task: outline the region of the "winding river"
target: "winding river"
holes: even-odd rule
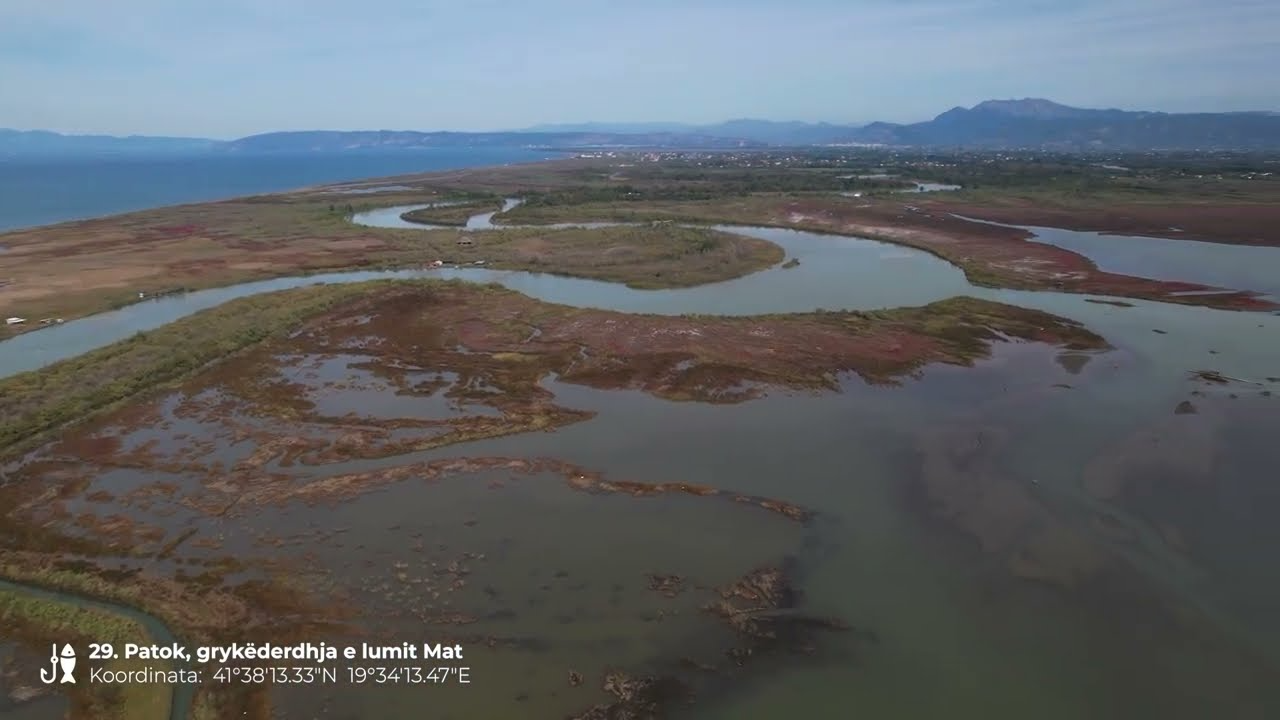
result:
[[[1110,338],[1132,340],[1158,357],[1168,348],[1149,336],[1152,327],[1178,331],[1184,343],[1192,336],[1214,346],[1241,332],[1280,355],[1280,318],[1259,313],[1242,313],[1134,300],[1132,308],[1118,309],[1087,302],[1084,295],[1051,292],[1000,290],[971,285],[958,267],[920,250],[866,239],[756,226],[719,225],[715,229],[774,242],[801,264],[791,268],[775,267],[730,280],[689,288],[638,291],[620,284],[548,274],[469,267],[336,272],[256,281],[148,300],[0,342],[0,378],[35,369],[102,347],[240,297],[315,284],[434,277],[497,283],[543,301],[631,313],[741,315],[838,310],[870,310],[925,304],[962,294],[1037,309],[1074,319]],[[369,227],[430,230],[444,228],[401,220],[403,212],[436,206],[420,204],[379,209],[354,215],[351,222]],[[472,216],[466,229],[479,232],[502,228],[491,223],[496,211]],[[619,223],[568,223],[537,228],[597,227]],[[1261,372],[1241,357],[1243,364],[1222,372]],[[1056,238],[1095,235],[1055,229]],[[504,210],[514,207],[519,201],[507,200]]]
[[[236,298],[313,284],[357,282],[387,278],[455,278],[476,282],[494,282],[544,301],[631,313],[743,315],[827,310],[869,310],[923,304],[959,295],[968,295],[1046,311],[1082,322],[1135,360],[1147,380],[1177,382],[1201,364],[1231,377],[1258,378],[1280,374],[1280,317],[1270,314],[1225,311],[1132,299],[1130,308],[1086,302],[1086,296],[1051,292],[998,290],[973,286],[956,266],[922,251],[871,240],[755,226],[719,225],[715,229],[774,242],[800,264],[789,269],[778,266],[735,279],[696,287],[664,290],[636,290],[618,284],[545,274],[474,267],[340,272],[259,281],[155,299],[23,335],[0,343],[0,377],[34,370],[163,325]],[[109,612],[139,621],[159,644],[174,642],[174,634],[157,619],[135,609],[85,597],[0,581],[0,590],[19,590],[40,597]],[[359,213],[351,218],[353,223],[378,228],[439,229],[402,220],[401,213],[431,205],[411,205]],[[1090,247],[1092,233],[1033,229],[1066,247]],[[186,718],[191,706],[193,687],[174,687],[172,718]],[[465,229],[478,232],[495,230],[492,211],[469,218]],[[1123,402],[1126,394],[1150,390],[1116,386],[1113,401]],[[1280,250],[1259,254],[1276,263]],[[609,223],[537,227],[598,226]],[[503,210],[513,208],[518,201],[508,200]]]

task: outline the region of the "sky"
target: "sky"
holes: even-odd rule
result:
[[[663,121],[706,123],[741,117],[847,123],[924,121],[951,107],[994,98],[1044,97],[1071,105],[1171,111],[1280,110],[1280,0],[637,0],[455,0],[0,0],[0,127],[82,133],[174,135],[227,138],[274,130],[331,129],[501,130],[547,123]]]

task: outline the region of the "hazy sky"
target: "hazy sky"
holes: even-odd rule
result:
[[[710,122],[739,117],[857,122],[873,120],[912,121],[989,98],[1040,96],[1075,105],[1168,110],[1280,109],[1280,0],[455,0],[0,0],[0,127],[86,132],[169,134],[232,137],[275,129],[507,129],[548,122],[665,120]]]

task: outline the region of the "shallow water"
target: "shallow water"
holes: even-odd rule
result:
[[[293,717],[402,717],[426,698],[432,703],[432,717],[563,717],[600,699],[597,676],[603,664],[639,668],[680,643],[693,655],[700,644],[714,647],[714,627],[709,634],[689,594],[669,601],[644,588],[643,572],[677,573],[704,583],[722,583],[753,566],[796,550],[802,529],[784,520],[695,498],[632,499],[586,495],[569,490],[559,478],[514,478],[491,472],[446,480],[430,488],[407,482],[335,507],[326,522],[346,529],[338,543],[316,543],[318,561],[333,574],[338,588],[378,615],[378,627],[394,637],[419,637],[424,630],[411,611],[448,612],[452,608],[485,618],[473,625],[437,628],[432,635],[480,632],[501,637],[535,639],[546,648],[532,651],[490,650],[472,643],[467,661],[477,684],[470,688],[444,687],[423,691],[372,688],[317,698],[314,693],[281,693],[281,701]],[[433,596],[444,583],[430,584],[436,574],[423,558],[467,558],[466,586]],[[315,515],[300,509],[273,520],[286,528],[295,514],[301,532]],[[592,678],[591,686],[570,690],[565,677],[574,668]]]
[[[1012,579],[966,538],[912,510],[908,489],[915,476],[916,437],[929,427],[985,425],[1015,429],[1017,450],[1006,457],[1017,483],[1033,486],[1055,512],[1085,515],[1097,504],[1077,488],[1084,463],[1118,437],[1171,412],[1180,383],[1138,383],[1146,363],[1120,353],[1100,355],[1079,375],[1061,368],[1048,349],[1013,345],[976,369],[933,368],[899,388],[875,388],[850,379],[841,394],[812,397],[783,393],[738,407],[674,404],[640,395],[557,386],[557,398],[573,407],[600,409],[599,418],[546,437],[518,436],[474,444],[467,451],[482,454],[548,454],[631,477],[677,477],[726,485],[816,507],[823,513],[818,552],[807,559],[806,594],[817,612],[834,614],[887,638],[868,658],[787,671],[752,684],[740,698],[690,717],[777,717],[784,713],[821,714],[834,705],[855,706],[877,716],[920,717],[970,713],[991,717],[1127,717],[1138,716],[1199,717],[1214,705],[1178,706],[1189,698],[1162,685],[1172,677],[1212,685],[1222,681],[1174,636],[1136,637],[1117,619],[1146,606],[1140,599],[1112,599],[1111,613],[1096,600]],[[1251,562],[1252,574],[1225,572],[1250,547],[1239,543],[1189,564],[1152,542],[1131,547],[1137,570],[1163,590],[1214,614],[1238,637],[1276,657],[1280,633],[1261,599],[1280,601],[1280,575]],[[1263,481],[1266,464],[1280,457],[1266,449],[1219,481],[1238,492]],[[1167,651],[1166,641],[1181,649],[1184,669],[1136,667]],[[1258,519],[1241,535],[1257,540],[1270,524]],[[1230,532],[1229,512],[1212,531]],[[1270,553],[1260,547],[1251,550],[1260,562]]]
[[[1119,274],[1163,280],[1179,280],[1217,287],[1253,291],[1280,297],[1280,248],[1221,244],[1190,240],[1116,235],[1038,227],[1028,227],[1034,234],[1033,241],[1058,246],[1088,257],[1102,270]]]
[[[1280,459],[1272,446],[1235,432],[1253,417],[1275,418],[1276,400],[1190,396],[1199,386],[1134,344],[1098,354],[1064,352],[1032,343],[1009,343],[973,368],[933,366],[898,386],[874,386],[846,376],[838,393],[771,392],[761,400],[730,406],[668,402],[637,391],[604,391],[548,380],[543,384],[563,406],[600,413],[594,419],[547,433],[531,433],[381,459],[294,468],[307,481],[427,461],[466,457],[558,458],[621,480],[682,481],[774,497],[820,512],[808,528],[706,498],[597,496],[568,491],[561,478],[486,471],[433,480],[410,479],[369,490],[343,502],[267,506],[211,520],[170,514],[165,504],[133,510],[139,521],[173,522],[224,538],[223,550],[244,557],[303,560],[326,593],[363,609],[367,631],[398,639],[477,633],[534,640],[541,650],[489,650],[472,642],[473,689],[433,688],[434,695],[390,688],[301,693],[282,688],[276,705],[286,717],[396,716],[427,700],[439,717],[561,717],[597,701],[600,668],[657,669],[683,653],[714,652],[717,635],[698,622],[697,607],[661,600],[643,589],[642,572],[677,572],[707,584],[787,554],[799,561],[806,610],[843,619],[880,639],[868,646],[859,634],[827,637],[818,656],[769,661],[674,717],[777,717],[785,712],[819,716],[833,706],[854,706],[881,716],[1195,718],[1252,707],[1280,708],[1275,692],[1237,678],[1253,672],[1241,653],[1280,658],[1280,627],[1269,610],[1280,600],[1280,575],[1270,560],[1280,496],[1268,489],[1266,471]],[[1004,550],[986,550],[915,497],[921,438],[938,431],[967,433],[975,427],[1010,434],[1009,443],[996,456],[1009,480],[994,496],[1026,489],[1041,520],[1056,518],[1124,563],[1127,585],[1067,588],[1013,577]],[[1241,413],[1219,437],[1214,483],[1183,498],[1134,511],[1096,499],[1080,487],[1089,462],[1138,430],[1156,426],[1165,442],[1183,442],[1180,428],[1209,429],[1221,413]],[[468,562],[467,586],[435,598],[440,567],[465,553],[485,556]],[[1174,602],[1212,619],[1204,639],[1163,619],[1163,602]],[[415,614],[456,610],[487,617],[462,627],[422,625]],[[1152,529],[1175,522],[1194,542],[1192,554],[1175,551]],[[1202,414],[1174,417],[1172,408],[1186,397],[1201,405]],[[571,693],[563,679],[570,669],[586,673],[589,684]],[[981,505],[985,523],[1001,524],[1010,508]],[[103,473],[94,482],[127,492],[119,473]],[[652,614],[679,608],[682,614],[655,624]],[[1096,525],[1104,512],[1124,536]]]
[[[1026,230],[1032,233],[1031,241],[1056,246],[1089,258],[1101,270],[1113,273],[1160,280],[1190,282],[1214,287],[1258,292],[1273,297],[1280,297],[1280,248],[1205,242],[1192,240],[1120,235],[1035,226],[1015,226],[956,215],[969,221]]]
[[[243,294],[327,279],[346,281],[392,276],[440,276],[501,283],[542,300],[635,312],[724,314],[887,307],[971,294],[1078,319],[1113,343],[1106,353],[1066,353],[1030,343],[1006,343],[973,368],[931,366],[896,386],[875,386],[845,376],[838,394],[771,392],[761,400],[730,406],[667,402],[636,391],[602,391],[546,380],[559,405],[598,412],[594,419],[549,432],[518,435],[395,457],[289,470],[310,479],[456,457],[552,457],[605,473],[609,479],[691,482],[776,498],[819,510],[815,524],[802,529],[733,508],[693,509],[703,498],[630,499],[569,493],[558,478],[509,479],[500,471],[435,482],[404,481],[330,507],[287,506],[216,524],[239,553],[269,553],[248,539],[265,532],[303,537],[314,528],[346,528],[337,539],[304,545],[319,569],[334,574],[334,593],[369,604],[372,628],[421,635],[421,624],[396,614],[396,563],[417,563],[413,534],[487,557],[456,601],[483,608],[479,587],[490,584],[521,612],[494,619],[491,631],[539,638],[550,645],[543,653],[476,652],[477,693],[348,692],[279,694],[286,717],[394,716],[436,700],[440,716],[559,717],[598,701],[601,666],[639,668],[692,647],[715,646],[685,617],[663,625],[639,619],[663,604],[642,592],[614,604],[598,584],[635,583],[636,572],[681,570],[696,577],[729,574],[782,553],[799,558],[807,608],[874,632],[880,642],[868,648],[855,634],[829,637],[817,656],[767,664],[677,717],[748,718],[827,715],[846,706],[875,717],[1106,718],[1270,717],[1280,711],[1275,670],[1280,660],[1280,571],[1273,561],[1280,496],[1269,479],[1279,461],[1280,399],[1260,395],[1280,373],[1280,317],[1138,301],[1125,308],[1087,303],[1082,295],[973,288],[954,267],[927,254],[876,242],[774,229],[724,227],[777,242],[802,263],[700,288],[652,292],[556,276],[472,269],[341,274],[275,281],[162,299],[0,344],[0,368],[11,373],[37,351],[55,359]],[[929,453],[985,437],[1007,438],[975,455],[991,462],[983,492],[921,498]],[[1023,578],[1028,554],[1065,573],[1083,543],[1114,562],[1113,575],[1066,585]],[[415,400],[379,392],[368,407],[379,413],[441,412],[437,398]],[[1126,467],[1127,495],[1105,499],[1087,481],[1109,467]],[[1200,368],[1261,383],[1214,388],[1187,377]],[[590,579],[591,587],[574,591],[538,576],[551,560],[570,577]],[[369,380],[344,359],[323,367],[323,379]],[[322,401],[332,414],[358,408],[359,399],[339,392]],[[588,674],[587,686],[571,692],[563,679],[570,668]],[[1019,529],[1012,539],[982,534],[1007,525]],[[1174,415],[1183,400],[1196,404],[1197,414]],[[1170,619],[1180,612],[1200,619],[1188,627]],[[948,516],[935,508],[948,501],[963,509]],[[366,580],[384,594],[360,596]]]
[[[433,270],[355,271],[273,279],[159,298],[25,334],[0,343],[0,377],[34,369],[100,347],[238,297],[326,282],[358,282],[375,279],[435,277],[497,283],[539,299],[569,305],[637,313],[746,315],[775,312],[805,312],[815,310],[866,310],[923,304],[959,295],[970,295],[1043,310],[1076,320],[1117,342],[1143,342],[1154,348],[1181,350],[1170,360],[1254,344],[1253,352],[1225,353],[1211,360],[1220,364],[1280,351],[1280,316],[1257,313],[1240,313],[1133,300],[1134,308],[1118,308],[1084,302],[1084,296],[1064,293],[997,290],[971,285],[957,267],[925,252],[870,240],[781,229],[721,225],[720,230],[766,239],[783,247],[789,257],[801,261],[795,268],[776,267],[732,280],[691,288],[664,290],[635,290],[619,284],[528,272],[449,267]],[[398,206],[356,215],[354,221],[371,226],[422,229],[429,226],[401,221],[400,214],[427,205]],[[1169,279],[1194,281],[1197,264],[1180,263]],[[1053,236],[1057,241],[1095,234],[1058,230]],[[1154,328],[1170,333],[1162,340],[1148,337]],[[1225,250],[1254,249],[1212,245]],[[1235,272],[1249,272],[1236,262]],[[1280,249],[1265,249],[1279,257]]]

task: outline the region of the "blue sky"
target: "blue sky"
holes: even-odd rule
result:
[[[636,2],[569,0],[360,0],[1,0],[0,5],[0,127],[87,132],[236,136],[277,129],[508,129],[549,122],[666,120],[704,123],[739,117],[847,122],[923,120],[953,106],[994,98],[1040,96],[1075,105],[1180,111],[1280,108],[1280,0],[643,0]]]

